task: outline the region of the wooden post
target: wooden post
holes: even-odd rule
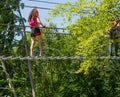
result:
[[[14,95],[14,97],[18,97],[17,96],[14,86],[11,81],[10,78],[10,77],[9,73],[8,73],[3,60],[1,59],[2,66],[0,67],[2,67],[4,72],[5,72],[6,78],[7,81],[9,86],[12,90]]]
[[[26,34],[24,22],[22,18],[22,16],[19,6],[18,8],[18,12],[21,18],[21,22],[23,27],[23,37],[25,46],[26,56],[30,55],[29,54],[28,52],[27,41]],[[29,76],[31,86],[32,90],[32,97],[36,97],[35,92],[35,88],[32,76],[32,71],[31,64],[30,60],[27,60],[28,64]]]

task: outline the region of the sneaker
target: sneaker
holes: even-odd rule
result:
[[[114,55],[110,54],[109,57],[110,55],[110,57]]]
[[[34,57],[34,55],[32,54],[30,54],[30,57]]]
[[[117,57],[120,55],[116,54],[114,55]]]
[[[39,54],[40,57],[43,55]]]

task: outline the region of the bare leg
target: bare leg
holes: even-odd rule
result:
[[[41,34],[40,36],[36,36],[37,40],[38,40],[39,44],[40,53],[39,56],[42,56],[42,39]]]
[[[35,43],[35,38],[33,37],[31,37],[31,41],[30,52],[30,56],[33,56],[33,50]]]

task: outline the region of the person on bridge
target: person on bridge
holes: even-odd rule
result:
[[[40,25],[45,28],[46,26],[41,22],[38,10],[36,9],[38,8],[33,8],[30,13],[28,17],[28,21],[31,29],[31,34],[30,32],[31,37],[31,41],[30,52],[30,56],[33,56],[33,50],[35,43],[35,39],[37,39],[39,43],[39,47],[40,51],[39,56],[42,56],[42,39],[41,35],[42,31],[39,27]]]
[[[116,20],[114,20],[111,24],[108,32],[109,36],[110,45],[109,46],[109,52],[110,56],[114,56],[112,55],[118,56],[118,47],[119,45],[118,44],[120,40],[120,26],[119,22],[120,22],[117,18]],[[114,52],[113,54],[113,50],[114,48]]]

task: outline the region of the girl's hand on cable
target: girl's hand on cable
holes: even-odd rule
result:
[[[41,25],[44,27],[42,28],[46,28],[46,25],[45,24]]]

